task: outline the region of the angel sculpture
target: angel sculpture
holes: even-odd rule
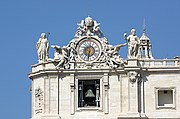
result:
[[[112,66],[110,67],[115,68],[119,66],[120,65],[124,65],[124,62],[120,56],[119,53],[118,53],[121,47],[126,46],[126,43],[122,44],[121,44],[114,46],[109,45],[109,47],[107,49],[107,58],[109,59],[107,59],[109,66]]]
[[[68,51],[66,46],[63,46],[62,48],[59,46],[55,45],[51,45],[51,47],[55,49],[54,57],[54,61],[59,62],[56,67],[57,68],[64,67],[65,68],[69,68],[68,57]]]

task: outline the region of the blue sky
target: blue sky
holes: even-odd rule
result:
[[[0,0],[0,39],[1,43],[0,52],[1,60],[0,64],[1,68],[0,87],[0,114],[2,119],[27,119],[31,117],[31,96],[29,90],[31,83],[27,75],[31,70],[31,65],[37,63],[36,43],[42,31],[43,32],[50,32],[49,40],[50,44],[56,44],[62,46],[67,45],[70,40],[72,39],[77,28],[77,23],[78,23],[89,15],[101,24],[100,27],[110,44],[117,44],[124,43],[123,35],[125,31],[129,34],[131,28],[136,28],[138,37],[141,37],[142,31],[143,19],[146,19],[147,36],[151,39],[153,55],[156,59],[172,58],[175,56],[180,56],[180,13],[180,0]],[[120,52],[121,56],[126,60],[127,48],[123,47]],[[53,57],[52,49],[49,57]]]

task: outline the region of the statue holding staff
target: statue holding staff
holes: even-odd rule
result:
[[[127,34],[125,32],[124,35],[124,39],[127,40],[128,44],[128,58],[136,58],[138,54],[139,50],[140,41],[137,35],[136,36],[136,31],[137,30],[133,29],[132,28],[131,33],[127,38]]]

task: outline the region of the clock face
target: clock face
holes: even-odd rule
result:
[[[80,42],[78,49],[78,53],[80,58],[85,61],[94,61],[94,60],[98,59],[98,58],[100,55],[100,49],[99,42],[98,44],[95,40],[91,39],[87,39],[89,40],[84,40]]]

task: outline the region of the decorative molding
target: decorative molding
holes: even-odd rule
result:
[[[133,84],[137,81],[140,81],[141,80],[140,75],[138,72],[134,71],[130,71],[129,73],[128,71],[129,80],[131,84]]]

